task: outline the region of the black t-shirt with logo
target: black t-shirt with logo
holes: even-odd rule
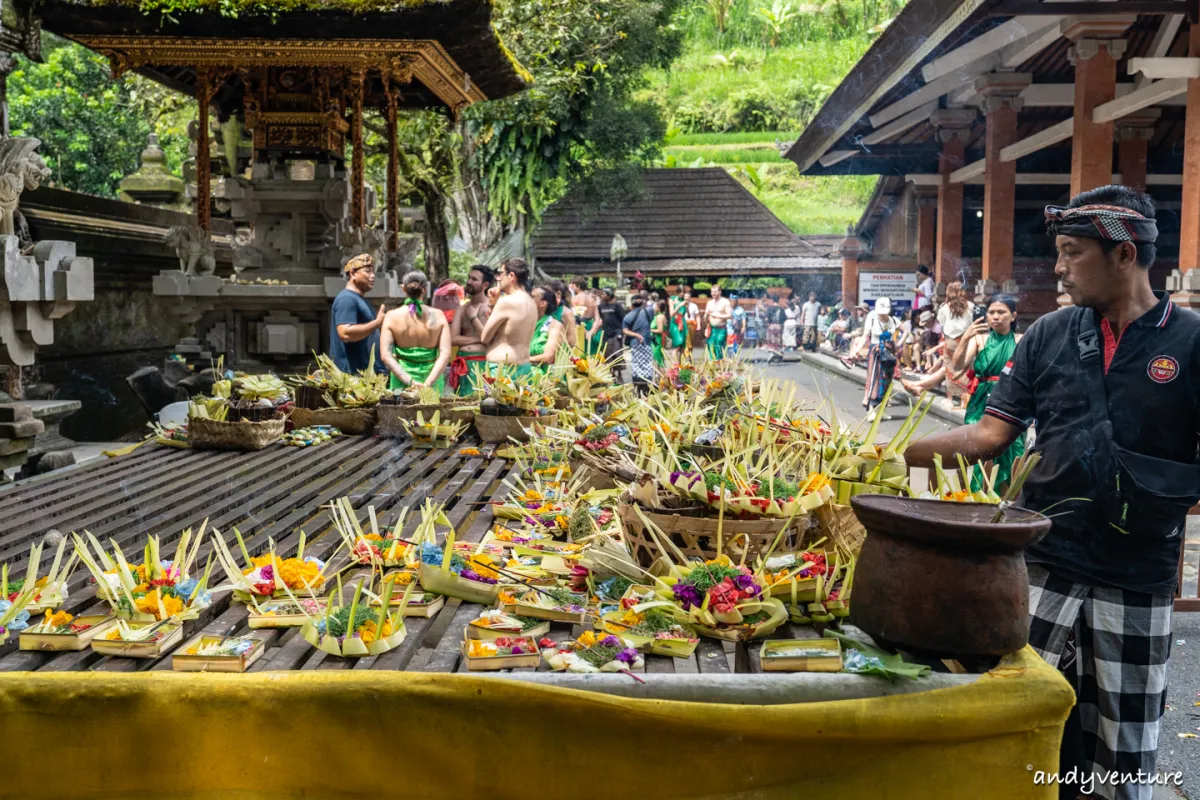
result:
[[[1042,458],[1025,485],[1024,505],[1045,512],[1055,520],[1051,533],[1027,551],[1028,562],[1045,564],[1071,580],[1159,594],[1173,592],[1185,518],[1181,513],[1176,529],[1149,535],[1120,531],[1098,515],[1098,494],[1105,490],[1094,477],[1091,403],[1100,401],[1087,393],[1084,366],[1071,322],[1081,311],[1069,307],[1039,319],[1022,339],[989,400],[986,414],[1023,427],[1036,422],[1036,450]],[[1200,316],[1171,302],[1165,293],[1158,293],[1159,301],[1151,310],[1116,334],[1096,315],[1106,369],[1104,383],[1114,442],[1126,450],[1182,464],[1196,464],[1200,413]],[[1131,504],[1129,515],[1138,514],[1136,504]]]

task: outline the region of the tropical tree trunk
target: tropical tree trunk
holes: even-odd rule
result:
[[[445,198],[439,193],[430,193],[425,195],[423,205],[425,218],[424,223],[424,240],[426,273],[433,288],[449,277],[449,258],[448,235],[445,212]]]

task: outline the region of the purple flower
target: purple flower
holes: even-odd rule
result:
[[[274,581],[274,575],[273,564],[268,564],[260,568],[260,573],[262,581]]]
[[[702,599],[698,590],[692,585],[683,583],[679,583],[674,586],[674,593],[675,599],[679,601],[686,611],[692,607],[699,607],[702,603]]]
[[[751,594],[758,594],[761,590],[756,584],[752,575],[738,575],[733,578],[733,583],[739,591]]]
[[[620,661],[631,666],[635,663],[638,653],[636,649],[632,648],[625,648],[615,656],[615,660]]]
[[[514,645],[511,649],[511,655],[521,655],[525,653],[524,649],[519,645]]]
[[[618,647],[621,643],[617,637],[613,635],[608,635],[599,641],[599,645],[607,647]]]
[[[533,510],[539,508],[542,504],[539,502],[528,502],[524,504],[524,508]]]
[[[478,582],[489,584],[497,584],[497,579],[487,578],[482,576],[470,569],[463,569],[459,576],[462,578]]]

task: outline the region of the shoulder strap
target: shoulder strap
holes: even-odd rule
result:
[[[1079,308],[1076,313],[1076,344],[1079,357],[1083,366],[1082,373],[1084,388],[1092,400],[1089,404],[1091,419],[1094,430],[1104,432],[1107,437],[1111,439],[1111,425],[1104,382],[1104,369],[1100,335],[1095,322],[1095,312],[1090,308]]]

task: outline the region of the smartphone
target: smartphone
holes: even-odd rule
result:
[[[985,318],[987,313],[987,310],[985,306],[978,304],[974,306],[972,314],[974,320],[977,320]]]

